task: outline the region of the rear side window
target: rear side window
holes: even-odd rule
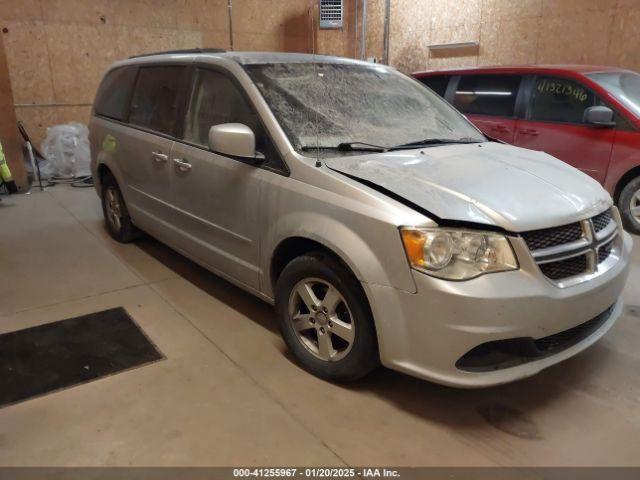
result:
[[[424,77],[417,79],[424,84],[436,93],[442,97],[446,96],[445,95],[446,91],[450,77],[449,75],[443,76],[432,76]]]
[[[597,105],[599,101],[592,92],[576,82],[567,79],[551,77],[538,77],[534,86],[529,115],[531,120],[572,123],[583,123],[584,112],[586,108]]]
[[[102,82],[94,103],[94,109],[96,114],[121,121],[125,119],[128,111],[128,104],[135,81],[137,71],[137,67],[123,67],[112,70],[108,73]]]
[[[160,66],[156,67],[145,67],[140,69],[132,100],[129,123],[169,135],[175,135],[177,120],[179,93],[184,67],[176,66]]]
[[[516,99],[522,76],[512,75],[467,75],[461,77],[454,99],[454,106],[463,113],[509,117],[514,117]]]

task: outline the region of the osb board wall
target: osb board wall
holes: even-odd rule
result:
[[[493,64],[546,63],[573,63],[604,64],[640,70],[640,0],[391,0],[390,39],[390,63],[404,71]],[[369,0],[368,51],[379,57],[382,53],[382,17],[385,0]],[[428,44],[434,44],[477,41],[480,45],[478,50],[435,55],[428,50]]]
[[[48,126],[71,121],[87,122],[96,88],[103,73],[109,64],[119,59],[146,52],[197,47],[213,47],[230,48],[227,0],[0,0],[0,27],[5,45],[17,117],[24,122],[37,145],[43,140]],[[312,0],[232,0],[233,40],[235,50],[310,51],[313,41],[308,15],[316,2]]]

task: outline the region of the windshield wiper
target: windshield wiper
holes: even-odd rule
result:
[[[459,144],[482,143],[482,141],[468,137],[464,137],[459,139],[452,139],[434,138],[421,140],[407,143],[395,146],[388,148],[389,151],[406,149],[417,148],[425,146],[439,145],[454,144]]]
[[[299,148],[304,151],[313,150],[320,150],[325,149],[343,151],[362,151],[379,152],[383,152],[387,151],[387,148],[382,146],[367,143],[363,142],[342,142],[335,146],[309,145],[305,145]]]

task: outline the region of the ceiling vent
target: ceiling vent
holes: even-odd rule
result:
[[[321,29],[335,29],[343,27],[343,0],[320,0],[320,20],[319,24]]]

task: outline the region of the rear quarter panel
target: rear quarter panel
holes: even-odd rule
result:
[[[122,130],[128,128],[126,126],[107,120],[92,114],[89,126],[89,137],[91,152],[91,170],[94,180],[94,186],[99,196],[101,187],[98,173],[98,169],[101,164],[109,168],[118,182],[119,186],[123,184],[123,178],[117,156],[117,143],[113,134],[118,130]],[[126,199],[126,189],[122,189]]]

